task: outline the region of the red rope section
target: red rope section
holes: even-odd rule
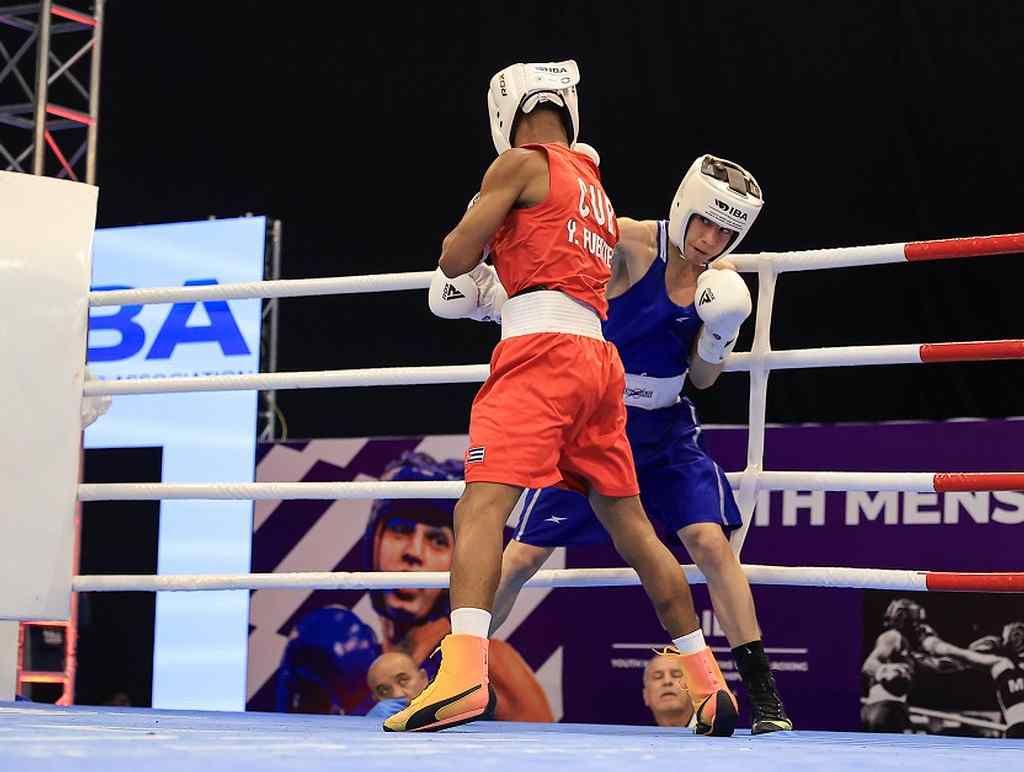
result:
[[[1024,233],[974,237],[906,243],[904,247],[904,255],[908,261],[921,261],[1024,252]]]
[[[929,591],[973,592],[1024,593],[1024,573],[965,573],[943,572],[926,572],[926,586]]]
[[[1016,339],[1006,339],[1008,340],[945,343],[933,344],[922,344],[920,351],[921,362],[983,361],[984,360],[1019,359],[1024,358],[1024,340]]]
[[[1024,472],[996,472],[992,473],[936,473],[933,484],[935,492],[999,491],[1011,491],[1024,490]]]

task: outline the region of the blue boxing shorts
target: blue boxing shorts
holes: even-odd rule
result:
[[[721,525],[727,537],[741,525],[741,517],[731,489],[723,471],[705,450],[701,428],[689,399],[684,398],[674,405],[656,410],[628,407],[627,432],[638,474],[641,501],[648,514],[673,534],[691,524],[707,522]],[[611,540],[583,495],[564,489],[550,487],[527,491],[521,501],[513,538],[523,543],[543,547],[606,543]]]

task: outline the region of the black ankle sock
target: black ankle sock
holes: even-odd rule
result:
[[[766,673],[770,671],[769,663],[761,640],[755,640],[735,647],[732,651],[739,673],[745,681],[748,676]]]

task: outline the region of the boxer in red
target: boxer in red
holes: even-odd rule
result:
[[[384,721],[386,731],[425,731],[441,729],[489,716],[495,706],[486,666],[491,612],[501,569],[503,525],[524,489],[560,485],[585,493],[620,554],[636,570],[661,622],[679,650],[687,684],[697,706],[697,731],[702,734],[731,735],[736,722],[736,704],[701,633],[685,576],[677,561],[658,538],[640,503],[637,478],[625,429],[624,370],[615,347],[603,339],[601,322],[607,315],[606,291],[618,232],[614,209],[602,186],[597,165],[585,153],[575,151],[579,128],[575,61],[510,65],[492,78],[488,95],[493,140],[499,155],[484,175],[479,196],[443,243],[439,278],[431,292],[431,306],[448,301],[482,303],[495,291],[509,295],[501,309],[502,339],[492,355],[490,376],[474,399],[465,464],[467,486],[455,509],[455,549],[451,573],[452,633],[441,642],[442,662],[436,679],[404,710]],[[494,269],[481,264],[488,243],[493,255]]]

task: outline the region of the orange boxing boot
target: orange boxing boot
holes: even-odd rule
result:
[[[441,642],[442,661],[436,678],[403,710],[385,720],[383,726],[384,731],[435,731],[463,724],[474,720],[490,718],[493,714],[497,698],[489,684],[488,669],[488,639],[475,636],[449,634]]]
[[[682,656],[682,667],[696,715],[696,733],[711,736],[729,736],[733,734],[738,718],[738,710],[736,698],[728,688],[719,667],[710,648],[706,647],[696,653]]]

